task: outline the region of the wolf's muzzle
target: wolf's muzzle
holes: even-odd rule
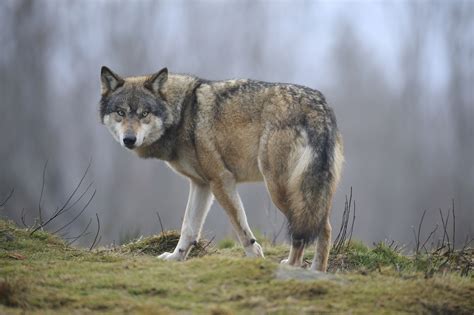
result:
[[[124,145],[128,148],[131,149],[133,148],[136,142],[136,137],[132,135],[128,135],[124,137],[123,140]]]

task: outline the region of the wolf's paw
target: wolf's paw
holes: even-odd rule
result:
[[[183,260],[183,259],[182,255],[173,253],[167,252],[165,252],[160,255],[156,257],[161,260],[172,261],[179,261]]]
[[[286,259],[282,259],[280,262],[281,265],[286,265],[298,268],[305,268],[308,266],[304,263],[303,262],[300,266],[300,264],[290,265],[288,258],[284,258]]]
[[[245,247],[245,252],[247,257],[259,257],[264,258],[263,250],[261,246],[261,245],[256,242],[255,242],[249,246]]]

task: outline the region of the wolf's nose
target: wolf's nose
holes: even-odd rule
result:
[[[134,136],[128,136],[124,137],[123,141],[124,145],[128,148],[133,148],[134,145],[136,141],[136,137]]]

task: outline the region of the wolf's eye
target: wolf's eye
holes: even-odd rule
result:
[[[119,111],[118,109],[117,114],[122,117],[126,115],[125,114],[124,111],[120,110]]]
[[[141,114],[142,117],[144,118],[148,116],[149,112],[147,111],[143,111]]]

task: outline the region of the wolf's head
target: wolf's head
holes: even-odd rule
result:
[[[122,78],[105,66],[101,70],[101,89],[102,95],[100,103],[100,115],[101,119],[113,136],[121,145],[131,149],[135,149],[140,147],[149,145],[158,140],[163,134],[169,122],[171,114],[169,105],[162,91],[165,84],[168,78],[168,70],[164,68],[158,72],[150,76]]]

